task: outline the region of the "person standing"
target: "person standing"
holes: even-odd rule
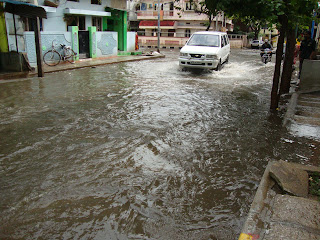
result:
[[[314,58],[316,54],[315,48],[316,50],[316,44],[315,40],[311,39],[311,33],[310,31],[306,31],[304,34],[304,38],[302,42],[301,43],[299,54],[299,76],[298,78],[300,79],[302,67],[303,63],[305,59],[314,59]]]

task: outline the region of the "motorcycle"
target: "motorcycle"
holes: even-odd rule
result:
[[[271,49],[267,48],[266,49],[262,49],[260,54],[261,56],[261,61],[266,64],[269,62],[271,62],[272,55],[273,53]]]

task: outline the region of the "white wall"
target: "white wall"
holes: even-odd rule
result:
[[[135,44],[136,32],[127,32],[127,51],[130,52],[135,51]]]
[[[91,0],[80,0],[79,2],[75,2],[64,0],[60,0],[60,2],[58,8],[56,8],[56,12],[52,13],[53,12],[47,12],[47,19],[43,19],[43,25],[44,23],[43,31],[67,31],[67,26],[66,21],[65,23],[63,19],[64,15],[64,8],[78,9],[94,11],[98,11],[105,12],[105,8],[106,6],[110,6],[110,0],[101,0],[102,4],[101,5],[91,4]],[[92,16],[85,16],[86,18],[86,29],[88,29],[88,27],[92,26]],[[38,0],[39,5],[44,5],[44,0]]]

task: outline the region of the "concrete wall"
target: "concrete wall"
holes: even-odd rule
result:
[[[110,0],[110,5],[107,5],[113,8],[121,9],[125,10],[127,6],[127,2],[126,4],[127,1],[121,0],[123,1],[115,0]]]
[[[54,41],[55,47],[56,45],[56,50],[61,51],[62,54],[62,48],[61,50],[60,44],[64,44],[71,47],[72,43],[71,36],[71,32],[41,32],[41,42],[42,54],[52,49],[52,42]],[[36,66],[36,55],[35,44],[34,33],[32,32],[25,32],[24,35],[27,55],[31,66]]]
[[[102,4],[101,5],[91,4],[91,1],[87,0],[80,0],[79,2],[75,2],[63,0],[64,1],[60,1],[58,8],[56,8],[56,12],[47,12],[47,19],[43,19],[43,31],[67,31],[67,25],[65,21],[63,20],[64,14],[64,10],[65,8],[76,9],[80,9],[94,11],[98,11],[105,12],[105,8],[106,6],[110,6],[110,0],[101,0]],[[85,16],[86,30],[90,27],[92,26],[92,16]],[[39,5],[44,5],[44,0],[38,0]]]
[[[319,91],[320,89],[320,77],[319,73],[320,65],[320,60],[304,60],[301,73],[301,77],[300,90],[303,91]]]
[[[127,32],[127,51],[130,52],[135,51],[135,43],[136,33],[134,32]]]
[[[160,47],[167,47],[167,48],[171,47],[173,48],[182,47],[185,45],[189,38],[183,37],[160,37]],[[157,45],[157,37],[156,37],[139,36],[139,46],[142,47],[156,47]],[[232,37],[237,35],[232,35],[234,36],[229,36],[230,46],[232,48],[242,48],[244,47],[247,40],[245,36],[239,36],[239,38]]]
[[[117,32],[96,32],[97,42],[97,57],[110,56],[116,56],[118,52],[118,36]]]
[[[97,57],[110,56],[116,56],[118,52],[117,48],[118,44],[118,36],[116,32],[96,32],[97,44],[96,55]],[[41,40],[42,54],[52,49],[52,42],[53,40],[55,45],[56,50],[60,51],[63,56],[63,52],[59,44],[64,44],[68,46],[72,46],[72,32],[41,32]],[[34,32],[25,32],[26,51],[28,56],[29,61],[31,66],[36,67],[36,57],[34,36]]]
[[[11,72],[9,71],[17,72],[21,72],[25,70],[27,70],[24,63],[25,63],[24,59],[21,53],[13,52],[0,53],[0,70],[7,72],[5,71]]]

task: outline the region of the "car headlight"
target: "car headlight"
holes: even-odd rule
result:
[[[184,57],[188,57],[188,53],[184,53],[180,52],[180,56]]]
[[[206,58],[211,59],[217,59],[217,56],[215,55],[206,55]]]

